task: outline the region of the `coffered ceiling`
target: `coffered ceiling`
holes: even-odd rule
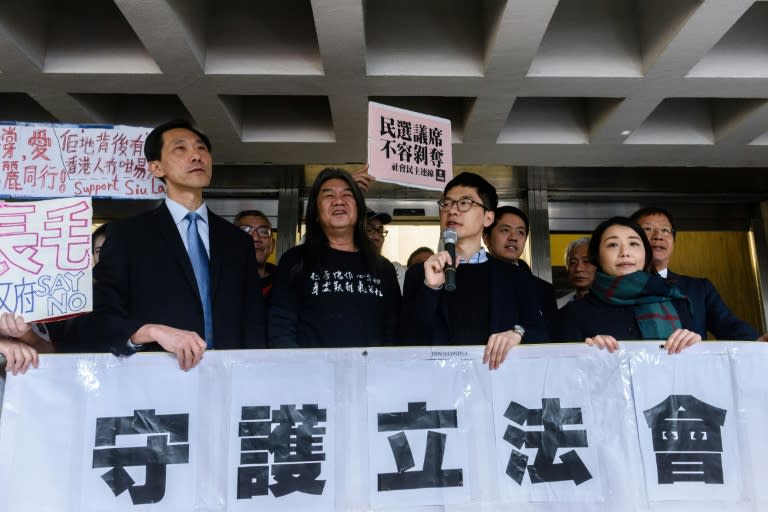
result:
[[[0,5],[0,120],[153,125],[173,117],[189,117],[211,136],[218,164],[318,164],[366,161],[366,102],[372,100],[449,118],[453,126],[454,163],[464,165],[603,167],[669,166],[763,168],[768,160],[768,1],[738,0],[72,0],[5,0]]]

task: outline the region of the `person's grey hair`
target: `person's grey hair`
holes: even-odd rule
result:
[[[578,247],[584,245],[588,245],[590,241],[590,236],[586,236],[581,238],[571,241],[566,248],[564,256],[565,260],[565,266],[568,267],[568,263],[570,259],[572,252]]]

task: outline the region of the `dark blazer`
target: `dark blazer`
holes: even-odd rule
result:
[[[538,303],[536,287],[531,274],[511,264],[489,256],[488,261],[490,277],[487,289],[490,307],[489,320],[490,334],[512,330],[516,324],[523,326],[526,332],[522,342],[529,343],[537,343],[550,341]],[[446,345],[449,339],[447,313],[440,299],[443,294],[456,292],[448,292],[443,289],[433,290],[424,284],[424,265],[413,265],[408,269],[405,279],[400,326],[401,343],[411,345]]]
[[[600,335],[610,335],[619,340],[643,340],[632,306],[619,306],[606,303],[597,298],[594,294],[589,293],[584,298],[570,302],[559,310],[559,319],[556,331],[556,340],[562,342],[583,342],[585,338]],[[673,300],[672,302],[676,309],[683,328],[693,331],[694,322],[686,300]]]
[[[540,311],[544,319],[550,339],[554,337],[556,329],[556,324],[558,320],[558,310],[557,301],[554,288],[552,284],[545,280],[536,276],[531,276],[533,277],[539,303]],[[532,274],[531,267],[522,259],[518,261],[519,267],[527,271]]]
[[[202,305],[190,260],[178,230],[164,202],[158,208],[137,216],[110,224],[98,265],[94,269],[94,312],[87,317],[86,326],[79,332],[91,339],[93,351],[109,351],[119,355],[132,353],[127,344],[128,338],[144,324],[155,323],[196,332],[204,339]],[[264,306],[251,239],[243,231],[209,211],[210,272],[212,300],[214,349],[265,348],[265,329]]]
[[[756,340],[759,335],[754,328],[734,315],[724,302],[711,281],[705,278],[699,278],[681,275],[669,271],[667,281],[675,286],[690,299],[693,305],[694,317],[694,324],[692,329],[706,339],[708,330],[719,340]]]

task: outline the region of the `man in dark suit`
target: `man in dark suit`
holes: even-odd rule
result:
[[[86,333],[99,348],[120,355],[129,355],[149,345],[175,354],[182,369],[192,368],[200,361],[206,349],[264,348],[265,344],[263,300],[251,240],[243,231],[208,210],[203,200],[203,189],[210,184],[212,173],[211,144],[207,137],[184,120],[161,124],[149,134],[145,143],[145,152],[151,173],[165,183],[167,198],[158,208],[135,217],[110,223],[107,239],[101,250],[100,261],[94,270],[94,313],[89,317]]]
[[[754,328],[734,315],[724,302],[711,281],[705,278],[699,278],[677,274],[669,270],[669,263],[673,253],[676,234],[676,228],[671,214],[663,208],[647,207],[634,212],[631,218],[643,228],[651,244],[653,255],[653,263],[657,272],[675,286],[692,301],[694,316],[694,330],[706,340],[708,330],[719,340],[757,340],[759,335]]]
[[[519,343],[548,341],[545,325],[538,311],[535,286],[531,274],[487,254],[481,245],[483,229],[493,222],[498,199],[495,188],[482,177],[473,173],[463,172],[446,185],[443,196],[438,202],[440,209],[440,225],[442,230],[453,229],[457,236],[455,251],[456,261],[444,250],[432,255],[421,265],[412,265],[406,273],[401,321],[401,343],[415,345],[455,345],[486,344],[483,361],[495,370],[505,360],[510,350]],[[446,264],[456,264],[456,290],[451,292],[445,289]]]
[[[529,223],[527,215],[517,207],[511,206],[502,206],[495,209],[494,222],[483,230],[483,240],[491,255],[501,260],[516,266],[531,274],[531,268],[524,260],[520,259],[529,233]],[[554,328],[557,317],[557,304],[553,285],[537,276],[533,276],[535,286],[537,293],[539,311],[545,322],[550,336],[554,335]]]

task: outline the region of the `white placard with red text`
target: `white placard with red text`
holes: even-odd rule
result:
[[[140,199],[162,198],[165,194],[164,184],[151,175],[144,153],[144,142],[151,128],[116,125],[112,126],[67,125],[35,123],[0,124],[0,196],[30,198],[83,196]]]
[[[91,238],[92,204],[88,197],[29,202],[0,202],[0,312],[8,312],[23,316],[27,322],[85,313],[92,310]]]

